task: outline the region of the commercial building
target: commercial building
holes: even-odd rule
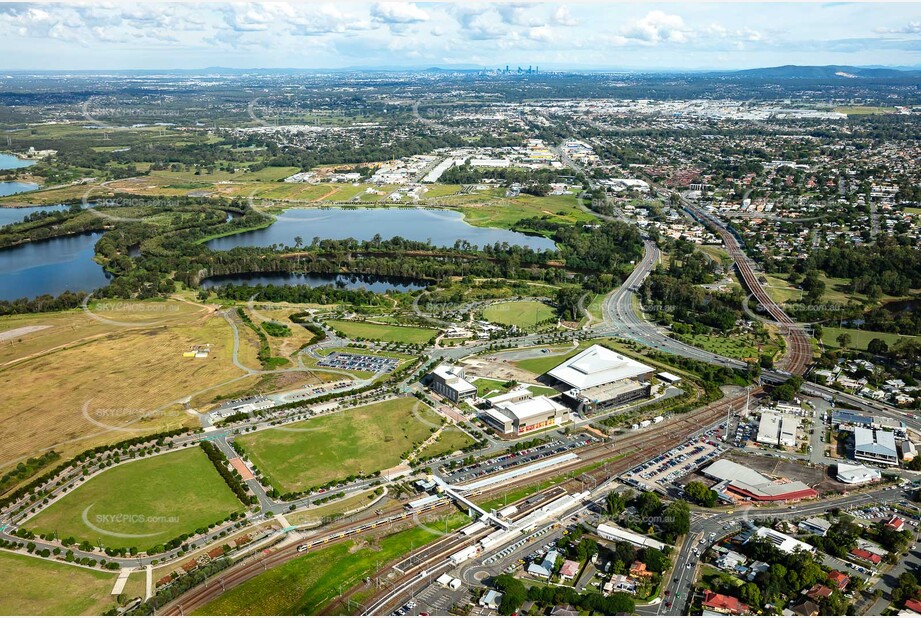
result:
[[[800,531],[809,534],[813,534],[824,537],[833,524],[824,518],[812,517],[798,523],[798,527]]]
[[[638,547],[651,547],[661,551],[665,548],[665,544],[661,542],[628,530],[605,523],[597,525],[596,532],[602,538],[612,541],[624,541]]]
[[[533,397],[530,392],[528,397],[501,401],[492,407],[480,413],[480,419],[504,437],[515,437],[533,431],[563,424],[570,419],[570,410],[556,401],[546,396]]]
[[[465,379],[465,370],[461,367],[454,367],[446,365],[440,365],[432,372],[430,386],[433,391],[455,402],[473,398],[477,391],[476,387]]]
[[[855,445],[855,451],[854,455],[856,459],[886,465],[898,465],[898,454],[893,432],[863,427],[855,427],[854,431]]]
[[[757,538],[766,540],[785,553],[792,553],[798,550],[804,550],[810,552],[814,552],[814,547],[795,538],[767,527],[760,527],[755,532],[752,538]]]
[[[654,373],[654,369],[599,345],[593,345],[549,371],[547,375],[565,388],[563,395],[564,400],[576,409],[586,412],[607,408],[650,396],[651,391],[650,379]]]
[[[879,470],[859,464],[839,463],[837,466],[836,478],[841,482],[848,484],[862,484],[876,482],[881,480],[881,474]]]
[[[797,442],[797,434],[799,426],[799,419],[792,416],[765,411],[761,416],[756,440],[758,443],[779,446],[795,447]]]
[[[734,495],[754,501],[766,502],[773,501],[792,501],[818,497],[818,492],[804,483],[797,481],[776,482],[762,475],[756,471],[727,459],[720,459],[701,471],[703,474],[720,482],[712,488],[722,496],[730,498]]]

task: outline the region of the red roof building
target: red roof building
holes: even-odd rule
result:
[[[570,560],[566,560],[561,567],[560,572],[560,576],[565,579],[570,579],[574,578],[577,574],[579,570],[580,565],[578,562]]]
[[[904,529],[906,523],[902,519],[894,515],[885,525],[885,526],[900,532]]]
[[[905,602],[905,608],[916,612],[921,614],[921,601],[914,599],[910,599]]]
[[[850,577],[843,573],[836,570],[831,570],[828,575],[828,579],[834,583],[836,587],[840,590],[844,590],[850,582]]]
[[[867,550],[860,548],[856,548],[851,550],[850,554],[855,557],[869,562],[877,566],[881,561],[881,557],[878,555]]]
[[[833,591],[831,588],[822,584],[815,584],[805,595],[814,601],[818,602],[819,600],[828,598],[832,595]]]
[[[719,613],[734,615],[740,615],[749,612],[749,607],[734,597],[716,593],[706,589],[702,603],[702,607],[706,608]]]

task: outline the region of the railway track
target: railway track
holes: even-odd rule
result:
[[[381,515],[373,515],[336,525],[317,536],[282,548],[270,548],[244,559],[168,604],[158,614],[163,615],[181,615],[199,608],[228,590],[272,568],[280,565],[306,552],[382,529],[397,530],[410,524],[418,525],[419,516],[443,512],[452,508],[450,499],[444,498],[414,510],[401,510],[400,506],[387,507]],[[656,432],[642,432],[625,436],[614,443],[604,443],[591,446],[579,452],[579,458],[565,464],[522,479],[517,479],[503,486],[474,492],[469,495],[485,499],[501,495],[512,487],[533,485],[593,464],[610,460],[605,466],[587,474],[615,476],[685,440],[687,436],[712,424],[724,414],[727,406],[735,406],[745,401],[745,394],[730,398],[725,398],[700,410],[671,418],[656,426]],[[425,562],[415,566],[415,571],[442,555],[449,555],[459,547],[475,541],[476,537],[460,537],[455,533],[440,540],[425,550]],[[563,495],[560,487],[553,487],[547,501]],[[522,516],[541,506],[545,501],[528,508]],[[573,481],[565,481],[560,485],[573,484]]]

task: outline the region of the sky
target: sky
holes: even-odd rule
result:
[[[192,69],[209,67],[329,69],[355,67],[415,68],[464,66],[494,67],[535,65],[545,69],[699,70],[753,68],[788,64],[921,66],[921,3],[695,3],[491,2],[150,2],[142,0],[129,2],[29,3],[0,1],[0,70]]]

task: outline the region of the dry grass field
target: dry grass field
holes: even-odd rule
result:
[[[213,309],[191,303],[172,301],[155,303],[99,304],[92,313],[116,324],[101,321],[82,311],[0,318],[0,338],[9,331],[22,333],[0,342],[0,391],[5,399],[0,409],[0,438],[4,443],[0,472],[14,465],[20,459],[52,448],[66,457],[96,445],[118,441],[135,435],[195,423],[177,403],[183,398],[219,385],[231,385],[245,374],[232,363],[233,337],[226,320]],[[203,359],[183,357],[192,346],[210,344],[210,355]],[[46,326],[42,330],[25,331],[31,326]]]

